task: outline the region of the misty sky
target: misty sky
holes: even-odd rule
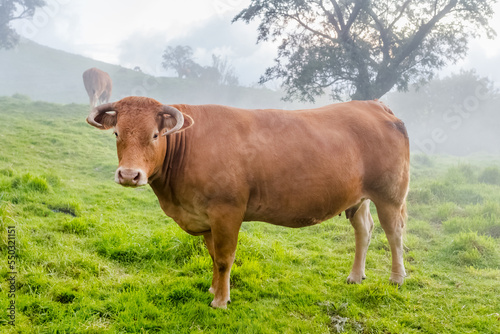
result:
[[[144,72],[156,75],[164,75],[168,74],[161,68],[162,54],[168,45],[190,45],[195,51],[195,60],[202,65],[210,65],[211,54],[226,56],[233,65],[242,84],[249,85],[256,83],[267,67],[273,64],[276,53],[276,46],[269,43],[256,45],[257,24],[247,25],[241,22],[231,24],[231,20],[238,12],[249,4],[251,0],[168,0],[164,1],[154,0],[46,0],[48,6],[37,13],[32,21],[17,21],[14,26],[20,34],[40,44],[111,63],[133,68],[139,65]],[[500,45],[498,37],[495,41],[485,39],[472,41],[468,58],[454,66],[447,68],[444,73],[457,72],[461,68],[475,68],[481,76],[486,76],[500,83]],[[495,6],[497,13],[491,23],[500,36],[500,3]]]

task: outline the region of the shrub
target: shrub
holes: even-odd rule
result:
[[[435,213],[432,218],[432,221],[436,223],[440,223],[449,219],[453,214],[456,210],[456,204],[451,202],[448,202],[441,204],[437,207],[437,211]]]
[[[411,162],[416,164],[424,166],[429,167],[433,165],[433,162],[428,155],[424,154],[415,154],[411,156]]]
[[[472,266],[478,268],[496,268],[500,267],[500,260],[498,247],[493,239],[489,237],[479,235],[475,232],[462,233],[456,236],[449,246],[443,252],[449,262],[462,266]]]
[[[27,188],[35,191],[42,192],[48,192],[50,189],[49,185],[46,180],[39,177],[35,177],[27,184]]]
[[[500,238],[500,222],[486,219],[483,217],[478,216],[476,217],[468,218],[456,217],[444,222],[443,223],[444,232],[451,233],[468,232],[472,231],[477,233],[483,235],[489,236],[495,238]]]
[[[66,221],[62,224],[62,231],[66,233],[80,234],[84,234],[87,233],[90,228],[94,224],[90,223],[90,224],[82,218],[75,218],[70,220]]]
[[[23,206],[23,211],[28,214],[34,215],[40,217],[47,217],[54,213],[47,208],[47,207],[41,204],[35,203],[29,203]]]
[[[500,204],[493,202],[489,202],[483,205],[468,206],[465,210],[465,217],[455,217],[443,223],[444,232],[451,233],[466,232],[473,231],[478,233],[478,234],[490,236],[494,238],[500,238]]]
[[[7,177],[12,177],[14,174],[14,172],[12,168],[2,168],[4,169],[0,169],[0,175],[9,176]]]
[[[442,202],[452,202],[463,205],[468,204],[475,204],[482,203],[484,199],[482,196],[471,189],[464,187],[458,187],[454,184],[450,182],[444,182],[436,181],[430,184],[430,191],[435,195],[436,199]]]
[[[50,187],[45,178],[31,175],[30,173],[26,173],[23,176],[14,178],[12,181],[12,189],[18,189],[26,191],[34,191],[39,192],[46,193],[50,191]]]
[[[429,204],[431,203],[433,199],[433,195],[430,189],[426,188],[418,188],[414,189],[410,188],[407,199],[409,203],[414,204]]]
[[[58,175],[49,174],[44,176],[47,181],[52,187],[56,187],[60,186],[61,182],[61,181]]]
[[[453,167],[449,168],[446,174],[446,180],[449,182],[457,184],[460,183],[475,183],[476,179],[475,175],[474,168],[473,166],[466,164],[468,165],[460,165],[457,167]]]
[[[481,173],[478,178],[479,182],[484,183],[495,185],[500,185],[500,169],[497,167],[486,167]]]
[[[31,101],[31,98],[27,95],[16,93],[12,95],[12,98],[23,101]]]
[[[191,260],[192,256],[204,254],[205,250],[203,238],[191,236],[183,232],[179,231],[179,235],[174,235],[156,234],[152,236],[138,235],[132,235],[128,233],[116,232],[103,235],[96,243],[97,252],[101,255],[113,260],[123,263],[132,263],[147,260],[170,261],[172,264],[183,265]]]
[[[54,298],[57,302],[64,304],[72,303],[76,297],[74,293],[70,291],[63,291],[58,293],[57,293]]]
[[[170,302],[174,304],[183,304],[190,301],[195,295],[194,291],[190,287],[186,286],[180,286],[182,287],[177,287],[171,290],[166,297],[166,299]]]
[[[145,253],[141,248],[140,241],[133,243],[127,240],[128,236],[118,232],[102,235],[96,243],[97,253],[110,259],[123,263],[130,263],[139,261],[149,257]]]
[[[430,225],[427,221],[419,220],[413,220],[408,224],[407,225],[406,230],[408,234],[416,235],[417,236],[428,241],[433,239],[434,236],[436,232],[434,227]]]

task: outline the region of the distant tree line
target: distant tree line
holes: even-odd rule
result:
[[[392,92],[386,95],[387,102],[395,113],[404,120],[410,135],[413,150],[428,154],[443,153],[463,155],[478,152],[500,153],[499,142],[498,124],[500,124],[500,93],[491,80],[486,77],[480,77],[475,70],[468,70],[441,78],[435,78],[423,87],[411,86],[408,92]]]
[[[229,63],[227,59],[212,53],[212,64],[208,66],[203,66],[194,61],[192,47],[179,45],[177,46],[168,46],[164,52],[162,66],[167,70],[173,69],[177,74],[178,78],[184,78],[199,79],[207,82],[214,83],[219,85],[236,86],[240,83],[234,69]]]

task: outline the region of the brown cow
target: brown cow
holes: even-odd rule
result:
[[[213,281],[209,291],[215,295],[211,306],[225,308],[230,299],[229,282],[230,270],[234,260],[239,229],[243,221],[262,221],[277,225],[296,227],[313,225],[345,212],[354,228],[356,248],[353,268],[347,279],[348,283],[360,283],[365,277],[365,260],[373,226],[368,204],[373,201],[390,245],[392,254],[392,272],[389,281],[401,285],[404,280],[402,233],[406,217],[405,204],[409,181],[409,142],[405,126],[385,105],[377,101],[357,101],[335,104],[316,109],[293,111],[271,110],[247,110],[215,105],[192,106],[188,105],[166,106],[150,98],[128,97],[117,102],[99,106],[87,118],[88,123],[100,129],[115,128],[119,166],[115,175],[115,181],[124,186],[141,186],[149,183],[157,196],[163,211],[187,232],[193,235],[203,235],[213,262]]]
[[[105,72],[96,68],[90,68],[83,73],[83,79],[85,88],[88,94],[91,106],[94,107],[98,104],[108,103],[111,95],[112,89],[112,82],[111,78],[108,73]]]

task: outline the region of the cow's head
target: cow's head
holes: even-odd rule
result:
[[[104,104],[93,109],[87,118],[87,122],[96,128],[104,130],[112,128],[117,139],[117,150],[119,165],[115,175],[115,182],[125,186],[141,186],[147,184],[149,178],[161,169],[165,157],[166,147],[166,141],[164,137],[183,130],[189,127],[194,123],[191,117],[170,106],[164,105],[153,99],[141,97],[127,97],[117,102]]]

